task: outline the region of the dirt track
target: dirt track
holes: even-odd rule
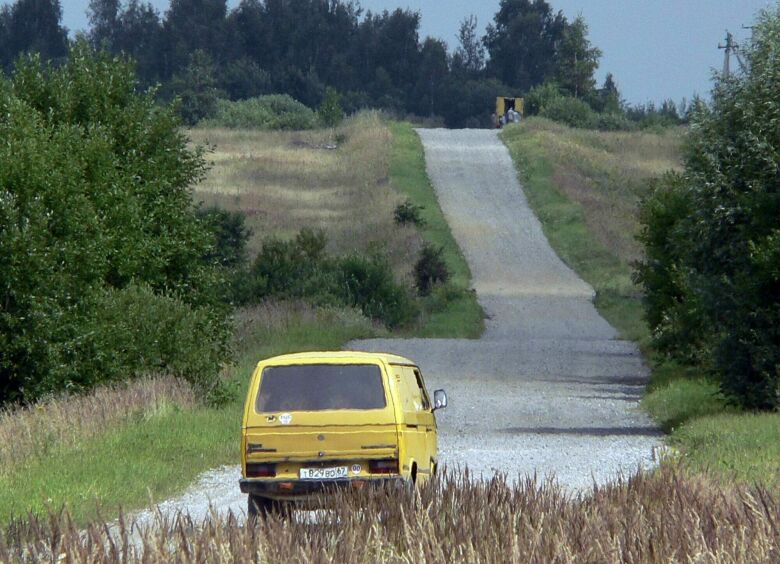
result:
[[[468,466],[476,476],[488,477],[495,472],[507,473],[510,478],[536,474],[540,478],[553,476],[574,492],[634,471],[641,465],[652,465],[652,450],[660,444],[660,432],[637,406],[648,374],[634,344],[619,340],[616,331],[600,316],[592,304],[593,290],[553,253],[521,190],[509,153],[492,130],[421,130],[429,173],[444,212],[473,272],[473,285],[489,318],[485,335],[479,340],[376,340],[353,342],[349,348],[395,352],[419,361],[430,389],[445,388],[451,401],[448,409],[438,414],[440,433],[440,461],[451,468]],[[226,467],[209,472],[183,496],[160,505],[164,515],[184,509],[196,519],[207,515],[210,502],[217,511],[244,512],[246,501],[238,489],[239,467]]]

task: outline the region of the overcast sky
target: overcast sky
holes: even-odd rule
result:
[[[677,101],[696,92],[705,95],[710,91],[711,69],[723,67],[723,51],[718,50],[718,43],[723,42],[726,29],[731,30],[739,42],[749,38],[749,32],[741,27],[751,24],[759,9],[777,4],[777,0],[548,0],[555,10],[562,10],[570,20],[582,13],[590,27],[591,40],[604,52],[597,78],[602,81],[606,72],[612,72],[625,99],[634,104],[651,100],[658,101],[670,97]],[[482,27],[491,21],[499,5],[499,0],[361,0],[362,7],[376,11],[401,7],[420,11],[422,15],[421,34],[443,38],[452,48],[456,45],[455,35],[460,21],[469,14],[476,14]],[[87,28],[86,10],[90,0],[62,0],[64,25],[72,31]],[[168,0],[150,0],[162,13],[168,8]],[[238,5],[238,0],[228,0],[230,7]],[[12,0],[0,0],[0,4],[10,4]]]

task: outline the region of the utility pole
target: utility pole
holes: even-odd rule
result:
[[[725,52],[723,70],[723,77],[728,79],[731,73],[731,68],[730,64],[732,52],[735,52],[738,46],[734,41],[733,35],[727,31],[726,34],[726,45],[718,45],[719,50],[724,48]]]

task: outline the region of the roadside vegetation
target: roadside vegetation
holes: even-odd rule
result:
[[[541,218],[549,239],[564,260],[596,288],[596,307],[628,338],[638,341],[654,367],[644,406],[670,435],[668,442],[680,452],[669,459],[729,481],[780,486],[780,417],[777,413],[780,345],[777,338],[777,174],[778,120],[772,78],[778,76],[780,13],[776,10],[759,16],[753,45],[747,54],[749,72],[716,83],[713,104],[694,111],[691,131],[668,130],[655,133],[592,133],[535,120],[507,129],[503,136],[517,162],[530,202]]]
[[[497,562],[765,562],[774,560],[780,545],[780,503],[775,495],[759,488],[724,487],[703,478],[663,469],[654,475],[643,475],[601,488],[587,497],[572,497],[549,483],[538,484],[531,480],[513,484],[500,477],[475,483],[459,475],[448,475],[439,481],[423,485],[415,496],[399,496],[397,489],[351,490],[335,494],[331,511],[319,513],[316,525],[306,518],[274,516],[247,528],[236,516],[214,516],[201,524],[183,515],[137,528],[128,517],[111,526],[99,520],[82,530],[69,521],[67,514],[33,519],[0,536],[0,560],[105,562],[122,561],[165,562],[176,560],[219,562],[253,561],[448,562],[467,560]]]
[[[0,437],[0,523],[66,506],[77,523],[162,500],[185,487],[206,469],[239,461],[237,433],[247,379],[258,359],[294,351],[339,349],[349,340],[388,335],[479,336],[483,328],[482,312],[469,288],[469,272],[447,228],[425,172],[421,145],[410,125],[391,125],[378,113],[364,112],[343,121],[336,94],[316,114],[287,100],[271,100],[273,113],[291,114],[280,128],[294,122],[296,113],[332,124],[330,128],[290,131],[254,129],[253,117],[267,115],[268,104],[249,108],[232,127],[182,131],[171,107],[156,107],[150,97],[136,92],[130,65],[79,45],[66,65],[50,68],[34,58],[20,64],[15,76],[0,85],[0,103],[7,110],[0,124],[16,143],[2,154],[0,213],[8,220],[0,232],[1,283],[11,291],[0,310],[3,388]],[[169,168],[158,173],[138,154],[149,154]],[[22,174],[27,159],[35,163],[34,174]],[[50,104],[56,109],[45,115],[40,109]],[[62,157],[80,150],[79,160]]]

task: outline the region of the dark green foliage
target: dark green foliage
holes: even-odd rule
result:
[[[525,98],[525,111],[527,115],[538,115],[544,112],[546,108],[563,97],[561,90],[558,84],[554,82],[546,82],[536,86],[529,91]]]
[[[406,225],[411,224],[419,227],[423,226],[427,223],[421,214],[425,207],[416,205],[409,198],[406,201],[396,207],[394,211],[394,220],[397,225]]]
[[[422,249],[418,260],[415,265],[414,270],[415,282],[420,295],[429,295],[434,286],[445,283],[449,280],[450,276],[449,270],[443,256],[443,248],[426,244]]]
[[[203,258],[207,263],[216,263],[223,267],[226,287],[224,301],[236,304],[243,304],[249,301],[252,290],[248,268],[246,249],[248,240],[252,233],[245,225],[245,215],[239,211],[233,212],[214,207],[198,209],[197,215],[214,235],[214,245]]]
[[[595,81],[594,74],[599,65],[599,60],[602,54],[600,49],[593,47],[588,38],[588,25],[580,14],[572,23],[565,26],[562,39],[558,47],[555,74],[556,80],[567,94],[577,99],[589,97],[595,90]]]
[[[204,308],[193,308],[180,298],[158,294],[147,286],[131,285],[121,290],[108,289],[97,294],[92,305],[94,315],[88,319],[84,328],[85,339],[78,344],[82,354],[75,355],[72,367],[74,378],[63,382],[51,382],[43,381],[45,391],[75,386],[86,389],[99,384],[123,380],[138,374],[150,374],[167,373],[187,379],[203,392],[212,393],[219,387],[216,376],[226,356],[225,342],[227,327],[222,320]]]
[[[557,45],[561,42],[567,23],[561,11],[554,15],[550,5],[545,0],[501,0],[500,6],[492,24],[488,26],[484,42],[489,54],[488,72],[505,83],[524,92],[554,76]]]
[[[317,126],[317,115],[309,108],[287,95],[268,95],[235,102],[224,100],[218,100],[216,115],[205,124],[214,125],[231,128],[250,128],[280,130],[297,130],[312,129]]]
[[[18,56],[24,53],[38,53],[46,60],[61,60],[68,54],[67,30],[61,26],[62,8],[59,0],[18,0],[12,5],[5,5],[0,10],[0,63],[3,69],[9,70]]]
[[[272,239],[266,241],[252,268],[252,275],[254,279],[254,301],[269,297],[292,299],[303,299],[319,304],[332,304],[345,305],[359,308],[366,316],[379,321],[392,328],[410,323],[416,316],[415,304],[404,287],[395,282],[393,272],[387,260],[380,254],[376,253],[366,257],[355,254],[339,257],[331,257],[326,252],[327,239],[323,232],[304,229],[291,241]]]
[[[318,115],[320,123],[327,127],[334,127],[340,124],[344,118],[344,113],[340,103],[340,94],[333,88],[327,88],[323,101],[318,110]]]
[[[181,74],[174,76],[170,84],[170,92],[179,98],[179,110],[184,123],[188,125],[194,125],[202,120],[213,117],[217,112],[217,103],[220,93],[216,86],[215,69],[211,57],[204,51],[199,50],[192,53],[188,65]]]
[[[406,325],[415,319],[417,312],[415,305],[405,288],[395,282],[392,269],[386,258],[379,254],[374,254],[368,257],[352,254],[339,260],[337,266],[337,286],[345,289],[342,298],[347,304],[360,308],[366,316],[384,322],[390,329]]]
[[[188,150],[186,138],[179,132],[179,121],[170,107],[157,106],[151,94],[139,95],[130,65],[104,55],[94,55],[82,41],[72,49],[68,63],[58,68],[42,65],[36,57],[20,61],[10,82],[0,85],[0,171],[0,401],[31,401],[46,393],[100,382],[101,372],[88,372],[116,351],[100,349],[90,327],[98,321],[101,299],[107,290],[137,284],[182,302],[221,328],[225,321],[218,303],[222,278],[216,266],[202,260],[212,245],[211,235],[194,216],[190,187],[206,170],[200,152]],[[223,350],[227,332],[217,329],[203,347]],[[146,366],[126,365],[121,371],[130,378]]]
[[[744,51],[749,70],[745,74],[717,82],[711,109],[699,108],[693,117],[685,171],[681,176],[671,176],[654,190],[643,206],[644,240],[648,257],[638,270],[638,278],[647,292],[647,313],[659,347],[672,356],[698,362],[719,376],[724,393],[745,406],[774,409],[780,406],[780,251],[780,106],[777,102],[777,85],[780,81],[780,8],[760,15],[752,46]]]
[[[539,113],[539,115],[568,125],[574,127],[588,129],[596,128],[598,123],[598,116],[591,108],[588,104],[581,100],[575,98],[562,96],[549,100]]]

